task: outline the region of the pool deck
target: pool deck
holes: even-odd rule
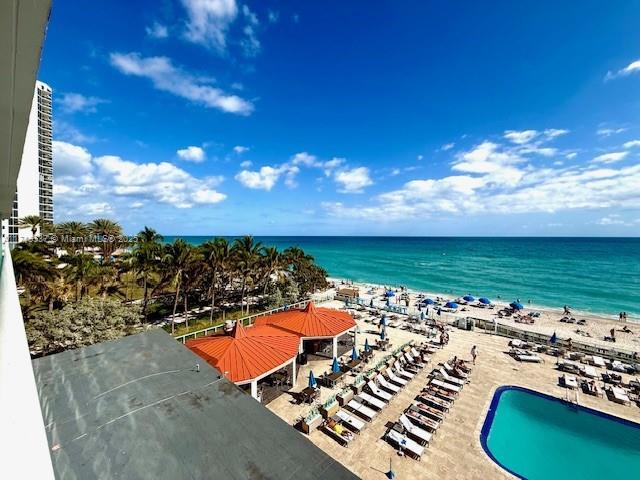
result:
[[[559,385],[560,372],[555,369],[555,357],[544,355],[545,364],[521,364],[507,355],[509,339],[484,333],[451,329],[449,344],[431,356],[430,362],[389,404],[357,437],[348,448],[343,447],[322,431],[313,431],[308,439],[364,479],[384,479],[391,458],[398,479],[464,479],[477,480],[514,478],[494,463],[484,452],[480,443],[480,431],[495,389],[503,384],[518,385],[566,399],[567,390]],[[478,345],[479,355],[471,376],[471,382],[464,387],[420,461],[398,456],[395,449],[383,439],[388,428],[410,404],[425,383],[432,368],[456,355],[460,358],[469,360],[472,345]],[[583,405],[640,423],[640,408],[634,405],[628,406],[619,405],[607,399],[588,396],[579,391],[579,403]],[[310,410],[310,405],[295,405],[290,395],[283,395],[267,406],[271,410],[290,424]],[[298,384],[292,391],[298,391],[305,387],[309,370],[313,369],[316,377],[330,368],[330,361],[317,361],[301,367]],[[424,341],[424,337],[403,330],[388,328],[387,332],[394,347],[410,340]],[[361,333],[357,334],[357,344],[361,349],[367,337],[372,346],[377,335],[366,332],[377,327],[358,319]],[[321,393],[322,401],[339,390],[323,387]],[[389,352],[377,352],[371,364]]]

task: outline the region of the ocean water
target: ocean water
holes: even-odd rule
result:
[[[597,414],[592,410],[572,407],[555,399],[537,395],[527,390],[512,389],[508,388],[497,392],[499,399],[494,409],[494,417],[488,432],[486,424],[483,430],[483,438],[489,451],[497,461],[510,471],[530,480],[542,480],[552,478],[590,480],[638,478],[640,470],[640,425]]]
[[[537,306],[560,308],[566,304],[579,311],[616,316],[623,311],[636,320],[640,315],[640,238],[512,238],[400,237],[255,237],[266,245],[274,245],[281,249],[296,245],[315,257],[331,276],[366,282],[390,285],[403,285],[413,289],[447,294],[453,298],[467,293],[507,301],[520,299],[522,303]],[[191,244],[200,244],[210,237],[182,237]],[[172,241],[175,237],[167,236],[164,241]]]

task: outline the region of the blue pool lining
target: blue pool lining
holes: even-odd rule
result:
[[[563,404],[569,407],[588,412],[589,413],[636,429],[640,429],[640,424],[629,420],[581,405],[577,405],[563,400],[554,396],[523,387],[512,385],[505,385],[498,387],[495,391],[482,427],[480,435],[480,440],[482,447],[485,452],[492,460],[495,463],[518,479],[526,480],[526,478],[513,471],[504,465],[493,455],[488,446],[487,442],[499,401],[503,393],[511,390],[525,392],[543,398]]]

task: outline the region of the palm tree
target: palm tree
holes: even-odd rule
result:
[[[262,260],[264,271],[264,283],[263,294],[266,294],[272,275],[279,273],[281,266],[281,255],[278,251],[276,247],[270,246],[272,247],[266,247],[262,249],[263,257],[262,255]]]
[[[71,254],[75,254],[76,250],[77,250],[76,243],[80,243],[81,253],[84,254],[85,244],[85,237],[88,231],[87,227],[84,223],[75,221],[69,221],[58,224],[55,229],[58,235],[58,244],[62,247],[66,247],[67,244],[71,244],[73,247]]]
[[[244,302],[247,288],[247,284],[250,278],[252,273],[254,273],[256,264],[260,256],[261,242],[254,242],[253,236],[247,235],[235,240],[232,248],[234,255],[234,259],[236,263],[236,268],[242,279],[241,296],[241,312],[244,313]],[[249,302],[247,302],[247,315],[249,312]]]
[[[122,234],[122,228],[118,223],[108,219],[100,218],[90,223],[88,226],[89,231],[94,235],[101,237],[101,241],[100,245],[102,252],[104,262],[109,263],[112,255],[117,246],[118,239]]]
[[[145,320],[147,319],[147,310],[149,298],[149,286],[155,272],[160,262],[162,254],[162,246],[160,242],[164,239],[154,230],[145,226],[143,230],[137,234],[138,241],[134,246],[130,256],[127,261],[133,268],[136,273],[141,277],[143,286],[143,303],[142,314]]]
[[[172,334],[175,333],[175,318],[180,291],[185,271],[192,257],[192,247],[182,239],[177,239],[171,244],[165,245],[163,254],[162,263],[168,270],[168,272],[171,276],[172,282],[176,290],[175,295],[171,325],[172,325]]]
[[[40,255],[23,248],[15,248],[12,253],[13,266],[17,284],[25,287],[26,301],[26,306],[30,308],[31,302],[31,297],[33,292],[44,290],[45,284],[54,279],[56,275],[56,271],[52,264],[46,260]]]
[[[226,239],[218,237],[213,240],[209,240],[201,245],[202,250],[205,262],[211,274],[211,284],[209,290],[211,298],[211,305],[210,320],[212,324],[215,305],[215,295],[218,278],[218,274],[228,269],[231,256],[231,247]]]
[[[76,302],[84,296],[88,292],[88,287],[95,279],[95,277],[97,266],[91,255],[79,254],[81,255],[63,257],[63,259],[68,261],[69,265],[65,269],[69,274],[69,279],[76,283],[75,298]]]
[[[98,294],[101,295],[103,301],[109,295],[117,295],[124,296],[122,292],[122,284],[120,276],[121,272],[114,266],[110,264],[96,266],[96,276],[98,280]]]
[[[18,225],[22,228],[31,228],[32,238],[35,238],[39,227],[43,226],[43,221],[39,215],[28,215],[19,219]]]
[[[73,290],[73,287],[66,280],[65,276],[61,275],[57,275],[54,279],[46,283],[45,289],[43,293],[43,299],[48,305],[48,311],[51,313],[56,305],[63,305],[68,302]]]

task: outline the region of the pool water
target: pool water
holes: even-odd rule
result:
[[[517,477],[532,480],[553,478],[591,480],[640,478],[640,425],[632,422],[581,406],[569,405],[556,398],[519,387],[506,386],[498,388],[494,396],[481,433],[481,442],[485,451],[494,461]]]

